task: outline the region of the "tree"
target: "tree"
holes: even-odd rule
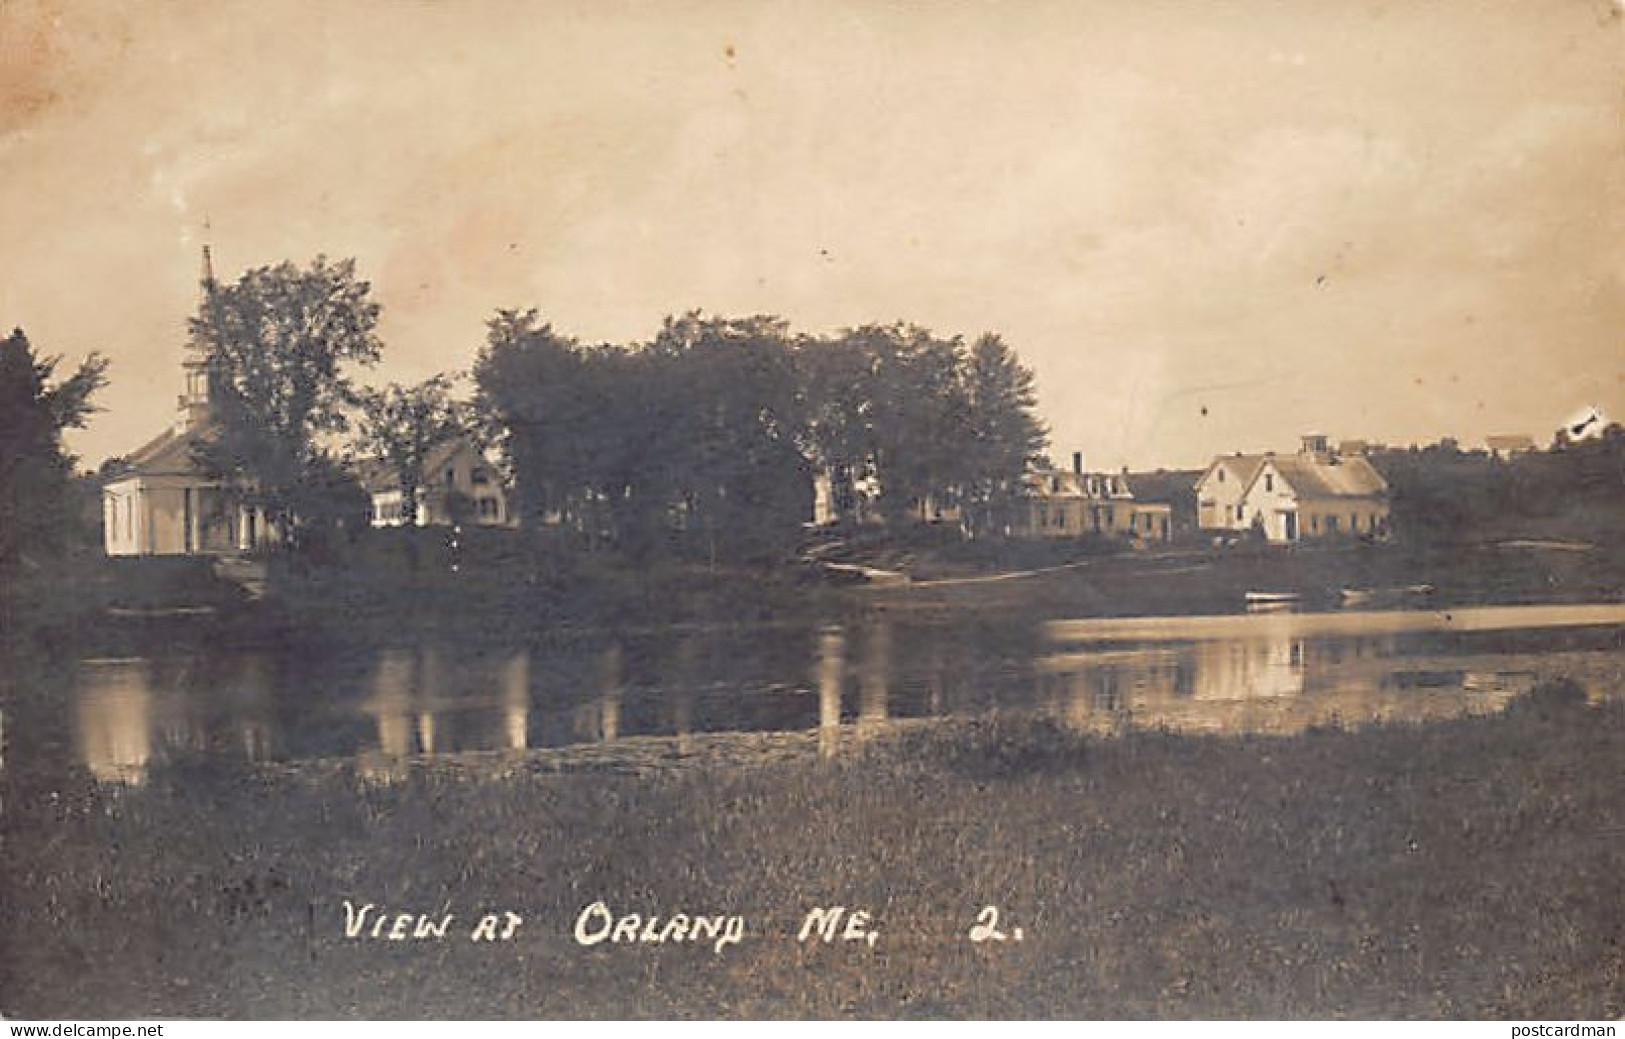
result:
[[[557,333],[533,310],[502,310],[487,322],[487,337],[474,367],[475,394],[474,411],[487,439],[498,447],[512,476],[523,511],[537,524],[551,511],[566,512],[586,481],[591,460],[600,458],[599,445],[591,442],[594,418],[600,416],[601,406],[587,391],[586,363],[578,342]]]
[[[714,562],[721,552],[736,554],[769,550],[796,536],[810,512],[810,481],[797,445],[804,419],[786,323],[774,317],[721,318],[693,312],[666,320],[659,334],[645,351],[664,374],[656,383],[662,403],[634,422],[644,430],[637,442],[658,445],[665,485],[653,487],[648,503],[660,509],[679,503],[687,530],[700,536],[706,555]]]
[[[1017,492],[1022,473],[1039,462],[1047,445],[1047,432],[1035,414],[1037,398],[1033,374],[998,335],[990,333],[979,337],[970,349],[964,368],[966,419],[966,445],[962,460],[965,503],[973,515],[986,515]]]
[[[863,506],[859,492],[860,480],[875,453],[873,420],[876,408],[883,405],[873,399],[869,354],[849,335],[833,339],[802,337],[796,345],[795,354],[802,399],[801,451],[815,469],[823,471],[830,479],[835,515],[844,520],[856,520]]]
[[[346,410],[358,400],[345,368],[347,363],[370,365],[378,360],[382,347],[375,330],[380,308],[371,300],[369,283],[357,279],[352,259],[332,263],[319,255],[307,269],[287,263],[250,270],[231,286],[208,284],[199,314],[190,323],[192,346],[209,356],[215,427],[199,448],[197,460],[208,474],[234,488],[245,501],[263,509],[271,522],[291,534],[324,494],[328,483],[321,438],[347,429]]]
[[[426,460],[432,450],[464,432],[460,409],[450,398],[451,378],[443,373],[412,386],[391,384],[381,391],[371,391],[361,395],[360,450],[381,459],[394,473],[401,491],[402,519],[408,527],[415,526],[417,519],[417,497]]]
[[[63,447],[61,435],[65,429],[81,427],[95,410],[90,398],[106,384],[107,361],[93,352],[70,377],[51,385],[60,357],[38,358],[21,328],[0,342],[0,584],[8,583],[24,558],[61,552],[63,533],[74,526],[71,488],[73,459]]]

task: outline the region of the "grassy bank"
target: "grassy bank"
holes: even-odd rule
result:
[[[963,542],[949,530],[931,529],[900,540],[871,531],[826,555],[904,573],[909,581],[886,585],[841,584],[814,564],[786,557],[717,565],[677,558],[639,563],[611,552],[588,552],[501,532],[473,532],[451,553],[443,531],[370,532],[347,551],[324,558],[284,557],[270,561],[269,594],[256,603],[197,558],[109,560],[89,553],[0,594],[7,632],[40,631],[103,655],[140,654],[143,646],[201,640],[213,643],[296,644],[319,640],[376,645],[428,639],[544,640],[571,632],[820,622],[877,610],[968,612],[1032,618],[1230,613],[1241,608],[1247,591],[1297,592],[1305,609],[1338,608],[1342,589],[1431,585],[1430,597],[1403,601],[1405,606],[1612,601],[1625,594],[1625,542],[1585,546],[1348,544],[1340,546],[1163,547],[1139,552],[1093,542]],[[203,605],[215,611],[209,618],[127,616],[131,612]]]
[[[1429,596],[1405,601],[1408,606],[1613,601],[1625,592],[1625,551],[1602,546],[1576,550],[1490,545],[1416,546],[1396,543],[1335,546],[1239,546],[1225,549],[1181,548],[1105,555],[1083,551],[1070,555],[1054,554],[1026,577],[995,579],[922,566],[914,583],[866,589],[871,601],[893,608],[1019,610],[1050,617],[1229,613],[1241,609],[1247,591],[1295,592],[1307,609],[1337,608],[1344,588],[1393,589],[1426,583],[1432,590]]]
[[[1625,707],[1584,707],[1573,689],[1556,686],[1505,716],[1277,739],[1215,739],[1144,733],[1102,742],[1033,720],[919,726],[818,758],[815,736],[782,738],[768,753],[717,745],[690,759],[664,744],[635,767],[556,753],[415,768],[381,784],[340,763],[282,771],[183,767],[156,774],[148,787],[124,792],[38,779],[28,760],[8,755],[0,891],[0,995],[5,1013],[30,1017],[227,1016],[593,1016],[1618,1017],[1625,1002]],[[600,899],[618,913],[741,913],[747,930],[739,945],[575,944],[570,931],[582,908]],[[343,899],[458,917],[447,940],[397,943],[345,939]],[[804,911],[833,904],[873,911],[876,944],[801,945],[795,939]],[[512,909],[526,920],[509,944],[469,941],[476,913]],[[966,935],[986,904],[1023,940],[972,944]]]
[[[456,558],[447,553],[443,531],[383,532],[361,539],[353,555],[275,556],[264,562],[267,593],[258,601],[214,571],[208,558],[110,559],[88,552],[0,591],[0,636],[63,644],[79,655],[140,655],[156,644],[292,645],[335,641],[354,646],[440,639],[527,641],[586,631],[757,624],[832,617],[866,605],[807,569],[782,560],[715,566],[677,559],[640,563],[614,554],[571,551],[486,531],[466,538]]]

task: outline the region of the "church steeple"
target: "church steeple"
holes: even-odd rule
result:
[[[209,350],[194,338],[189,343],[182,362],[184,381],[184,393],[180,396],[176,427],[177,432],[185,432],[203,426],[211,418],[213,383]],[[202,247],[199,314],[210,319],[214,317],[218,284],[214,275],[211,246],[206,242]]]

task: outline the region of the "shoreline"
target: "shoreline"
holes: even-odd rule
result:
[[[831,583],[805,562],[714,569],[676,563],[641,569],[611,558],[578,559],[548,577],[510,567],[407,572],[377,567],[304,566],[278,576],[263,598],[251,601],[196,561],[109,566],[102,560],[83,561],[61,581],[33,583],[14,595],[6,638],[33,637],[110,656],[152,640],[255,646],[300,644],[377,645],[441,638],[542,643],[613,633],[703,631],[812,625],[883,612],[950,618],[979,612],[1042,620],[1106,617],[1219,615],[1243,612],[1249,592],[1288,596],[1298,610],[1344,609],[1344,590],[1428,587],[1428,593],[1398,604],[1405,608],[1617,602],[1625,595],[1625,559],[1603,549],[1554,551],[1497,544],[1446,549],[1395,545],[1228,549],[1192,548],[1088,555],[1047,565],[957,574],[925,557],[900,579],[858,584]]]

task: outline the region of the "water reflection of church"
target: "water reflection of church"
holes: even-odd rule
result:
[[[197,658],[84,661],[80,666],[75,705],[75,732],[79,759],[97,781],[135,785],[145,784],[153,765],[193,756],[229,757],[249,762],[269,761],[275,754],[274,688],[266,657],[250,654],[236,658],[229,668],[209,665]]]

